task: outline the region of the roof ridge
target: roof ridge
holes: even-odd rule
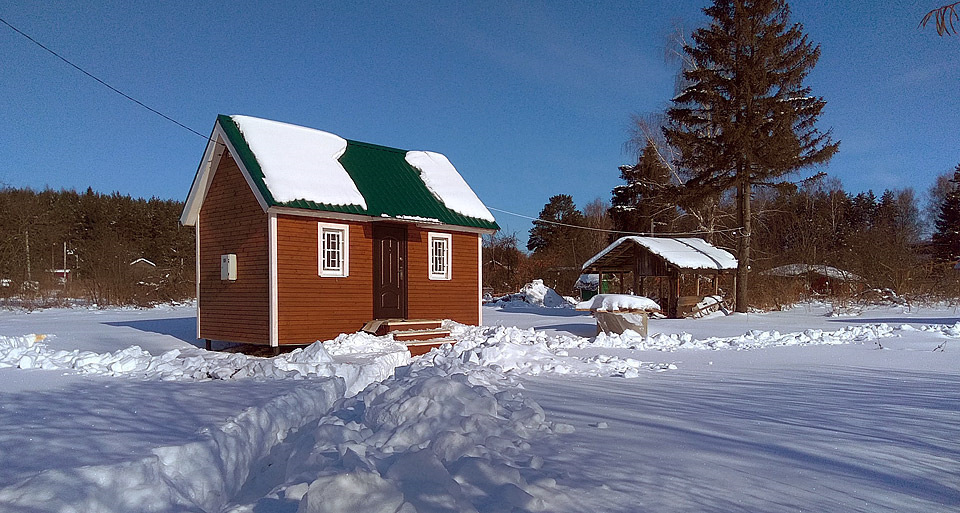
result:
[[[387,151],[397,153],[401,153],[406,154],[411,150],[406,150],[398,148],[381,145],[373,143],[366,142],[349,139],[346,139],[348,145],[355,145],[364,146],[369,148],[383,151]]]

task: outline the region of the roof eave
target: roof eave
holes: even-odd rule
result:
[[[223,116],[219,116],[215,124],[193,183],[180,219],[181,224],[185,226],[194,226],[198,220],[201,207],[209,188],[224,150],[229,151],[241,172],[251,191],[264,212],[268,210],[268,203],[254,181],[244,159],[239,156],[235,144],[224,130],[221,124]]]

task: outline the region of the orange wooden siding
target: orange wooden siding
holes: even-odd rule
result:
[[[199,217],[200,271],[200,288],[199,301],[201,338],[230,341],[269,344],[268,247],[267,218],[234,160],[227,151],[222,157],[202,206]],[[237,254],[237,280],[232,282],[220,280],[220,259],[222,254]]]
[[[318,218],[280,215],[277,221],[278,227],[277,234],[279,338],[279,344],[302,344],[331,339],[342,333],[352,333],[361,329],[365,323],[373,319],[373,297],[372,224],[326,219],[321,221],[349,226],[349,275],[345,277],[320,277],[318,271],[319,259]]]
[[[479,324],[479,278],[478,269],[479,255],[478,234],[461,233],[422,229],[411,226],[408,230],[407,284],[408,292],[408,318],[447,318],[466,324]],[[429,280],[428,233],[432,231],[438,233],[451,233],[451,280]]]

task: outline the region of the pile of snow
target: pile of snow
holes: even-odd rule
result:
[[[12,486],[0,488],[0,511],[41,511],[123,513],[137,511],[221,511],[240,490],[262,460],[291,433],[326,413],[344,393],[342,380],[329,378],[309,382],[262,405],[249,408],[215,428],[202,431],[196,437],[181,444],[155,448],[146,456],[120,463],[47,470]]]
[[[919,331],[924,331],[938,333],[946,337],[953,338],[960,338],[960,321],[952,325],[939,324],[931,325],[924,325],[919,327]],[[906,331],[913,329],[910,325],[904,325],[899,329]]]
[[[553,289],[545,285],[542,279],[536,279],[531,282],[526,284],[518,293],[511,294],[494,299],[494,302],[500,306],[508,308],[520,306],[525,307],[531,305],[536,307],[551,308],[571,308],[576,302],[576,300],[562,296]]]
[[[439,153],[426,151],[408,151],[405,156],[406,162],[420,171],[420,177],[426,186],[448,209],[466,216],[494,222],[495,218],[484,205],[450,162],[445,155]]]
[[[435,355],[398,370],[395,376],[337,404],[334,410],[289,442],[281,457],[268,462],[277,483],[267,495],[254,504],[238,504],[226,511],[244,512],[270,508],[303,513],[451,511],[476,512],[522,511],[549,511],[564,500],[564,493],[542,468],[543,459],[529,454],[532,442],[555,433],[573,433],[572,425],[550,425],[538,404],[523,398],[516,381],[493,369],[470,364],[454,356]],[[271,478],[265,473],[262,484]]]
[[[882,323],[872,325],[850,326],[831,332],[818,329],[810,329],[800,332],[782,334],[777,331],[753,330],[737,337],[711,337],[704,339],[696,339],[688,333],[674,334],[656,334],[646,338],[629,332],[620,335],[600,333],[594,340],[585,340],[569,339],[557,342],[556,347],[601,347],[667,351],[673,351],[681,349],[712,350],[727,349],[740,350],[759,349],[769,347],[808,345],[832,345],[873,342],[883,338],[895,336],[895,329],[887,324]]]
[[[447,327],[458,342],[452,346],[443,346],[434,353],[448,357],[455,356],[467,362],[504,371],[528,375],[555,374],[606,377],[638,377],[641,371],[659,371],[677,369],[673,363],[645,362],[630,358],[622,358],[604,355],[588,357],[570,355],[566,348],[583,347],[590,344],[590,340],[581,337],[549,336],[541,331],[511,327],[480,327],[449,323]]]
[[[24,369],[69,370],[85,374],[129,377],[152,380],[189,380],[253,378],[292,379],[337,376],[344,379],[349,393],[356,393],[372,382],[381,380],[391,375],[396,367],[408,363],[410,356],[404,345],[393,341],[391,336],[379,337],[360,332],[339,337],[326,343],[317,342],[307,347],[270,358],[255,357],[237,353],[210,352],[193,349],[173,349],[156,357],[136,346],[108,353],[74,350],[54,350],[48,347],[43,336],[0,337],[0,368],[13,367]]]
[[[623,294],[598,294],[589,300],[579,303],[576,307],[577,310],[585,310],[597,312],[644,311],[659,311],[661,307],[654,301],[646,297]]]
[[[262,170],[265,182],[276,202],[286,202],[302,199],[320,204],[339,205],[357,205],[365,209],[366,203],[351,177],[339,162],[347,147],[347,141],[339,136],[323,131],[285,123],[246,116],[235,115],[230,118],[236,123]]]
[[[434,354],[456,354],[465,361],[502,370],[529,375],[553,374],[618,377],[637,377],[641,371],[659,371],[677,369],[673,363],[643,361],[606,355],[583,357],[570,354],[569,349],[591,349],[600,348],[666,351],[689,350],[745,350],[785,346],[879,343],[880,339],[897,336],[897,331],[905,328],[894,328],[886,324],[849,326],[833,332],[815,329],[783,334],[777,331],[754,330],[735,337],[711,337],[698,340],[688,333],[674,334],[661,334],[645,337],[629,331],[622,334],[600,334],[593,338],[569,336],[549,336],[541,331],[511,327],[478,327],[449,323],[447,327],[458,341],[456,345],[443,347]],[[947,336],[960,336],[960,322],[954,327],[934,328],[921,328],[928,330],[940,330]]]

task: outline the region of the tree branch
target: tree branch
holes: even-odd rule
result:
[[[938,35],[958,35],[958,30],[954,23],[955,21],[960,21],[960,14],[957,10],[960,6],[960,2],[955,2],[932,10],[925,15],[920,23],[920,27],[926,27],[932,18],[935,22],[936,28]]]

